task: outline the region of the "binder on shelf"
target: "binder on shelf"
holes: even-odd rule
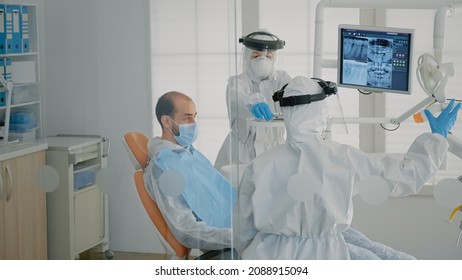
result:
[[[0,74],[7,80],[11,81],[12,75],[12,63],[10,58],[1,58],[0,61]],[[0,91],[0,106],[5,106],[6,104],[6,90],[3,86]]]
[[[5,58],[0,58],[0,75],[1,75],[5,78],[6,78],[5,73]],[[0,87],[2,86],[0,83]]]
[[[3,66],[4,72],[4,78],[8,81],[12,81],[12,62],[11,58],[4,58],[4,68]],[[5,107],[6,103],[6,90],[5,88],[4,101],[5,99],[4,105]]]
[[[0,86],[0,106],[5,106],[6,104],[6,92],[5,88],[1,85]],[[5,79],[5,70],[4,63],[5,59],[4,58],[0,58],[0,75],[2,75]]]
[[[4,4],[0,4],[0,54],[5,54],[6,52],[6,38],[5,19],[5,6]]]
[[[6,53],[20,53],[22,48],[21,45],[21,30],[20,9],[21,5],[6,5],[5,23],[6,31]]]
[[[30,51],[29,40],[29,20],[28,7],[26,6],[22,6],[21,9],[21,27],[22,47],[22,53],[26,53]]]

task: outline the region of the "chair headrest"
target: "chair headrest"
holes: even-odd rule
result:
[[[148,142],[149,140],[147,136],[139,132],[133,131],[125,134],[124,137],[124,145],[127,149],[130,158],[136,170],[146,168],[149,160],[148,147]]]

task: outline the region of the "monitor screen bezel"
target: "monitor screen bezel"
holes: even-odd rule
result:
[[[377,26],[354,25],[352,24],[340,24],[338,27],[338,47],[337,70],[337,85],[340,87],[351,88],[360,90],[368,92],[374,92],[383,93],[381,92],[397,93],[407,95],[411,95],[412,83],[412,75],[413,71],[412,62],[413,56],[414,34],[415,29]],[[407,90],[402,90],[374,87],[363,85],[345,84],[341,80],[343,73],[343,38],[342,34],[344,29],[352,29],[360,31],[374,31],[388,33],[386,32],[395,33],[402,33],[409,34],[410,36],[408,53],[409,53],[408,65]]]

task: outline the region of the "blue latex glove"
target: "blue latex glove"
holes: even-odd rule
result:
[[[425,109],[424,112],[429,122],[431,129],[432,133],[437,133],[441,135],[446,138],[448,133],[449,133],[456,121],[458,112],[461,106],[461,103],[458,103],[454,108],[454,99],[452,99],[448,105],[440,114],[436,119],[429,110]]]
[[[273,118],[273,114],[267,103],[261,102],[263,103],[258,103],[252,106],[251,111],[254,116],[258,119],[266,119],[264,120],[269,121]]]

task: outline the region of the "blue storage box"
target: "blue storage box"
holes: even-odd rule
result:
[[[35,117],[33,113],[27,112],[12,112],[10,118],[10,128],[9,126],[10,131],[17,132],[24,132],[29,131],[32,129],[37,128],[37,122]]]
[[[31,130],[37,128],[37,125],[34,123],[10,123],[9,129],[13,132],[26,132]]]
[[[74,191],[77,191],[88,186],[95,184],[96,179],[96,175],[100,168],[100,167],[101,166],[98,164],[90,166],[80,169],[74,171]]]
[[[35,117],[33,113],[23,112],[15,112],[11,114],[10,118],[10,122],[15,123],[35,123]]]

